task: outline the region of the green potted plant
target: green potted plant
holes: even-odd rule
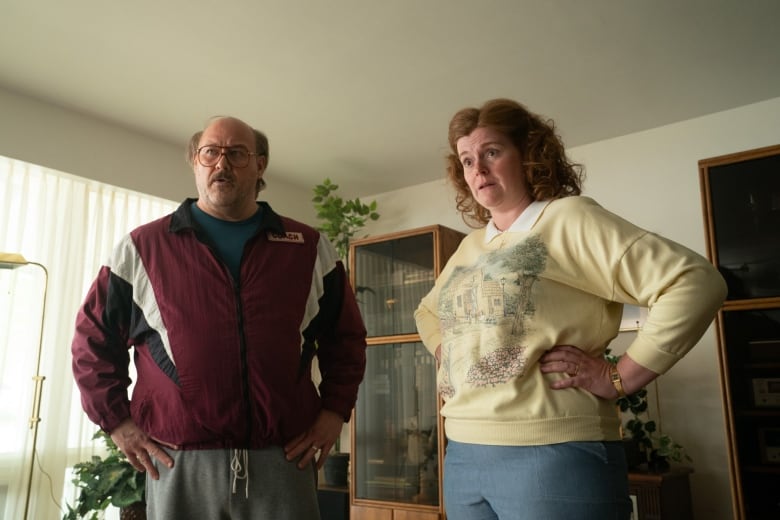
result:
[[[339,186],[332,183],[330,179],[326,178],[323,183],[315,186],[313,190],[314,196],[312,200],[317,213],[317,217],[323,223],[316,229],[325,234],[335,247],[341,259],[347,262],[344,267],[349,268],[348,261],[349,243],[356,233],[362,229],[368,220],[377,220],[380,215],[376,212],[377,204],[375,200],[368,204],[363,203],[359,198],[345,200],[336,194]]]
[[[349,249],[350,241],[365,225],[370,220],[377,220],[380,215],[376,210],[378,205],[375,200],[366,205],[358,198],[346,200],[337,195],[338,186],[327,177],[322,183],[315,186],[313,190],[314,196],[312,201],[317,212],[317,218],[323,223],[316,229],[325,234],[335,248],[339,256],[345,262],[345,269],[349,269]],[[323,470],[326,484],[331,486],[345,487],[347,483],[349,460],[349,453],[340,452],[340,438],[338,438],[325,463]],[[371,291],[366,287],[356,287],[355,290],[358,294],[364,291]]]
[[[645,387],[632,394],[617,399],[616,404],[622,415],[628,413],[629,417],[623,425],[624,442],[630,469],[646,462],[648,470],[658,472],[668,471],[670,465],[670,461],[680,463],[685,461],[693,462],[683,446],[673,440],[671,436],[662,433],[654,420],[650,417],[647,396],[647,388]],[[605,357],[610,363],[617,364],[618,358],[607,349]]]
[[[105,510],[110,505],[119,507],[122,520],[138,519],[142,520],[146,519],[144,498],[145,488],[145,473],[138,472],[128,461],[124,454],[120,451],[111,438],[105,431],[100,430],[93,435],[94,440],[101,439],[104,443],[108,452],[105,458],[95,455],[88,461],[81,462],[74,465],[74,476],[72,481],[78,489],[79,493],[74,505],[67,504],[68,510],[62,520],[76,520],[83,518],[98,520],[100,512]]]

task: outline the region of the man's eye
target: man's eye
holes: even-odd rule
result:
[[[228,152],[229,158],[232,160],[242,160],[246,158],[248,153],[243,149],[239,148],[235,149],[230,149]]]
[[[208,157],[214,157],[219,155],[219,149],[215,147],[205,147],[201,149],[201,154],[202,154]]]
[[[494,149],[489,149],[486,154],[488,158],[489,157],[496,157],[498,154],[498,150]]]

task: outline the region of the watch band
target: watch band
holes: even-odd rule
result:
[[[611,365],[609,373],[611,381],[618,393],[618,397],[621,398],[626,396],[626,392],[624,390],[620,374],[617,369],[616,365]]]

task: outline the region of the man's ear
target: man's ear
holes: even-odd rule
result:
[[[258,170],[261,175],[263,174],[266,168],[267,164],[267,157],[263,155],[259,155],[258,157],[257,155],[257,164]]]

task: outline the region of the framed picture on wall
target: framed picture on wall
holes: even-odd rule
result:
[[[620,324],[619,331],[635,331],[641,328],[644,323],[647,316],[648,310],[646,307],[641,307],[630,305],[624,305],[622,318]]]

